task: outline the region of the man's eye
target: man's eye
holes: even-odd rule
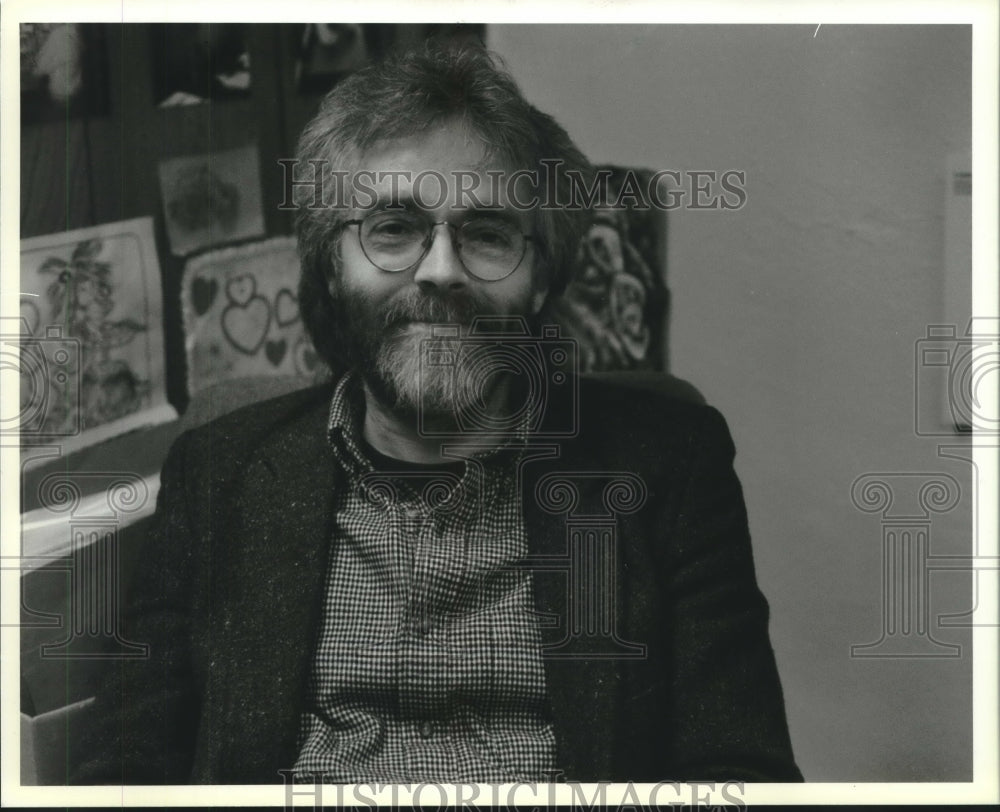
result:
[[[518,234],[512,226],[504,222],[495,223],[483,222],[470,222],[463,230],[463,236],[465,240],[473,245],[496,250],[503,249],[508,249],[513,246]]]
[[[381,218],[369,224],[367,231],[371,236],[382,239],[401,239],[419,237],[422,232],[419,224],[411,220],[403,218]]]
[[[474,238],[481,242],[488,243],[500,243],[505,241],[505,235],[498,231],[482,230],[473,233]]]

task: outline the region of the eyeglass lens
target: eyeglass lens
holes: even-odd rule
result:
[[[406,270],[421,260],[430,244],[434,224],[429,218],[405,211],[383,211],[371,214],[362,221],[360,233],[362,247],[369,260],[382,270],[393,272]],[[464,222],[457,230],[457,240],[459,255],[466,269],[474,276],[487,281],[501,279],[513,272],[522,260],[526,250],[526,241],[518,226],[503,218],[480,215]]]

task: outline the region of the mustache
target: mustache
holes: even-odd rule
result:
[[[408,289],[401,292],[378,310],[381,329],[388,329],[407,322],[420,322],[450,324],[468,324],[477,316],[497,315],[489,303],[468,292],[442,293],[436,292],[425,292],[418,289]]]

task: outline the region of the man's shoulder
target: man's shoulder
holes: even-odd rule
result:
[[[648,374],[637,378],[626,376],[581,376],[578,382],[577,401],[574,405],[559,403],[557,408],[574,408],[575,435],[589,454],[609,458],[627,458],[632,454],[651,454],[656,449],[667,453],[705,433],[728,436],[725,421],[715,409],[704,404],[703,398],[691,386],[665,375]],[[291,443],[315,447],[323,444],[334,384],[326,383],[246,405],[215,418],[186,432],[189,447],[198,455],[209,455],[215,468],[230,460],[237,463],[265,445],[273,445],[278,453]],[[570,417],[563,413],[557,417],[561,426]]]
[[[732,441],[726,421],[714,407],[705,404],[704,399],[689,385],[678,386],[675,379],[664,378],[661,384],[654,374],[638,379],[617,380],[614,375],[595,378],[587,376],[581,377],[579,393],[579,440],[584,450],[597,459],[620,465],[651,466],[655,468],[683,459],[689,459],[694,448],[707,444],[731,451]]]
[[[227,451],[243,453],[270,441],[276,436],[291,434],[310,436],[321,440],[329,411],[333,388],[332,382],[297,390],[236,408],[191,428],[186,432],[191,447],[211,449],[212,456],[224,455]]]
[[[646,429],[654,429],[658,432],[683,431],[720,417],[716,409],[707,405],[699,392],[686,382],[663,373],[651,373],[638,377],[609,375],[599,376],[582,376],[579,385],[581,428],[599,431],[613,431],[626,429],[631,426]]]

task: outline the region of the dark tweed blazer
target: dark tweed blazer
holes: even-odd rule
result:
[[[581,384],[578,436],[561,442],[558,455],[525,465],[523,508],[534,576],[536,608],[542,614],[544,644],[556,647],[567,635],[567,515],[554,512],[536,490],[553,472],[566,472],[579,491],[572,517],[607,515],[607,473],[630,472],[644,484],[646,494],[639,509],[618,517],[613,596],[615,633],[620,640],[644,646],[640,657],[545,657],[546,676],[557,740],[557,764],[568,780],[692,780],[801,781],[792,756],[778,675],[767,633],[768,607],[756,584],[742,492],[732,466],[734,448],[723,418],[713,409],[584,380]],[[126,639],[150,643],[150,659],[111,663],[87,749],[90,756],[72,777],[73,783],[220,784],[282,783],[279,770],[291,768],[297,756],[296,740],[321,605],[333,521],[332,502],[341,480],[324,435],[332,389],[322,386],[244,408],[181,436],[165,462],[155,524],[132,587],[124,623]],[[569,650],[592,655],[585,639]]]

